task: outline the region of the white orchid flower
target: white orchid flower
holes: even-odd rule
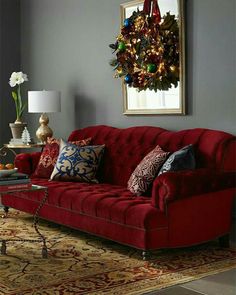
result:
[[[25,83],[23,82],[28,81],[28,79],[27,75],[22,72],[13,72],[11,75],[9,82],[10,86],[13,87],[17,86],[16,90],[12,91],[12,97],[15,103],[16,113],[16,119],[15,123],[20,123],[22,118],[22,115],[26,107],[27,103],[23,101],[22,97],[21,96],[21,88],[20,84]]]
[[[27,75],[22,72],[13,72],[11,75],[9,82],[9,83],[11,87],[16,87],[14,86],[19,85],[21,84],[25,81],[28,81],[28,79]]]

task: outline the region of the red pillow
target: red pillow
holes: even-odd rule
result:
[[[154,149],[145,156],[135,169],[130,177],[128,181],[128,189],[133,193],[139,196],[146,192],[156,176],[157,176],[158,172],[163,164],[170,153],[168,152],[163,151],[160,146],[157,145]]]
[[[53,138],[47,138],[47,143],[44,148],[40,157],[40,159],[35,171],[33,175],[33,177],[47,178],[50,178],[51,175],[58,158],[60,145],[60,140]],[[86,139],[75,141],[70,141],[70,143],[75,144],[79,146],[85,146],[90,144],[92,138],[88,138]]]

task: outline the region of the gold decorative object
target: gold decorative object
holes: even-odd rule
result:
[[[36,135],[38,139],[39,139],[41,143],[46,143],[47,139],[47,137],[52,137],[53,133],[52,129],[48,126],[49,120],[48,116],[44,113],[56,112],[60,112],[61,110],[61,99],[60,92],[58,91],[48,91],[42,90],[44,91],[29,91],[28,94],[28,111],[31,113],[43,113],[40,118],[39,120],[40,126],[36,132]]]
[[[47,137],[52,137],[53,133],[52,129],[48,126],[49,120],[48,116],[44,113],[40,116],[39,121],[40,125],[36,132],[36,135],[37,137],[40,141],[41,142],[45,143],[47,139]]]

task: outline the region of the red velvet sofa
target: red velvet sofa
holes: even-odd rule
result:
[[[235,195],[236,145],[236,139],[233,135],[219,131],[199,128],[175,132],[156,127],[143,126],[120,129],[103,125],[89,127],[72,132],[68,139],[72,141],[92,137],[92,144],[106,144],[105,153],[97,176],[100,181],[99,184],[68,182],[49,181],[45,179],[32,178],[33,183],[48,187],[49,198],[40,213],[42,218],[96,235],[146,251],[161,248],[189,246],[219,238],[224,242],[230,231],[232,220],[233,199]],[[156,177],[148,194],[137,197],[127,190],[127,182],[132,172],[145,155],[153,149],[158,143],[164,151],[173,152],[189,144],[194,144],[197,166],[195,170],[172,172],[168,172]],[[12,195],[2,197],[2,203],[6,206],[15,208],[33,214],[40,201],[36,194],[32,194],[23,199]],[[39,152],[24,154],[19,154],[14,162],[20,171],[30,174],[34,172],[40,156]]]

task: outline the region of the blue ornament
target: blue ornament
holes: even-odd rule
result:
[[[124,27],[126,27],[126,28],[130,26],[131,24],[131,22],[129,18],[128,18],[124,20]]]
[[[132,78],[130,74],[127,74],[124,79],[125,83],[130,84],[132,82]]]

